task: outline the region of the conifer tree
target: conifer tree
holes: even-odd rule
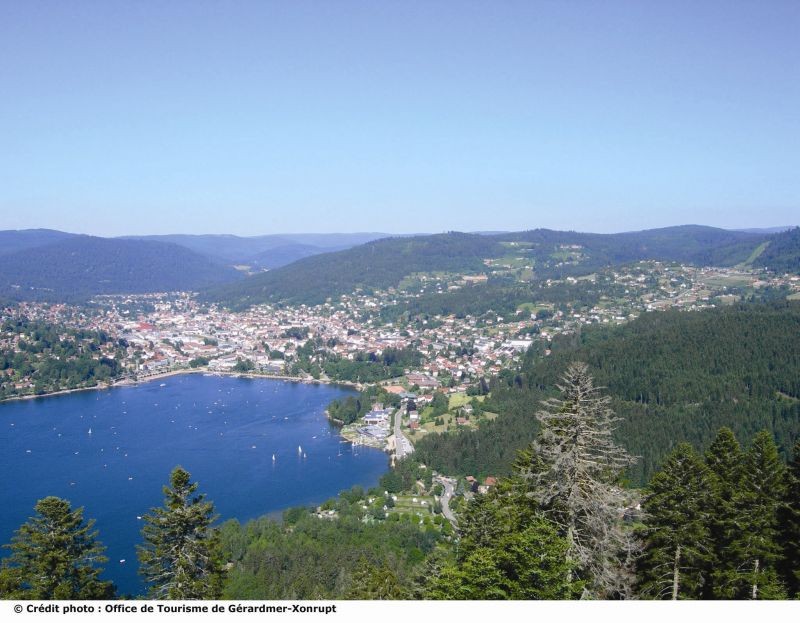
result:
[[[781,564],[782,575],[790,595],[796,598],[800,597],[800,440],[795,445],[793,451],[793,457],[788,467],[785,503],[780,513],[781,533],[781,543],[783,551],[783,560]]]
[[[465,550],[488,546],[497,540],[512,525],[510,515],[518,511],[512,499],[507,499],[501,504],[497,498],[497,488],[483,495],[475,495],[470,501],[459,518],[460,549]],[[504,519],[500,514],[505,514]],[[516,520],[513,525],[517,525]]]
[[[72,509],[69,501],[51,496],[38,501],[34,508],[37,514],[17,530],[10,545],[5,546],[12,550],[11,556],[4,560],[0,572],[0,593],[4,598],[23,599],[112,599],[115,594],[115,587],[111,582],[99,580],[102,569],[97,566],[108,560],[103,554],[105,548],[97,539],[97,532],[92,530],[95,520],[83,521],[83,508]]]
[[[458,562],[445,564],[438,574],[431,579],[427,597],[434,599],[490,600],[523,599],[533,600],[574,599],[581,595],[583,584],[570,579],[573,566],[567,555],[568,545],[565,539],[559,536],[555,526],[541,515],[528,520],[525,525],[506,530],[493,541],[477,547],[462,548]]]
[[[712,495],[710,501],[710,528],[713,544],[716,573],[708,578],[703,597],[707,599],[713,598],[716,594],[714,587],[714,576],[731,567],[733,561],[730,555],[731,542],[737,531],[734,503],[734,495],[740,490],[743,473],[743,462],[744,454],[731,428],[724,427],[719,430],[715,439],[705,453],[705,462],[709,470]]]
[[[351,583],[344,595],[344,599],[363,600],[394,600],[409,599],[411,595],[410,591],[401,583],[396,574],[387,564],[375,565],[370,562],[363,556],[352,575]]]
[[[142,532],[145,542],[138,550],[140,573],[149,585],[149,596],[159,599],[216,599],[221,597],[224,567],[218,532],[211,527],[215,519],[213,503],[205,501],[205,494],[194,495],[198,485],[191,482],[191,475],[178,465],[170,474],[170,487],[164,486],[165,499],[163,508],[154,508],[144,517],[145,523]]]
[[[639,582],[642,596],[659,599],[701,599],[714,554],[709,527],[709,483],[708,470],[689,444],[679,444],[667,459],[662,470],[654,475],[650,483],[648,493],[643,503],[645,529],[643,530],[644,550],[639,565]]]
[[[754,437],[753,444],[744,457],[741,487],[739,491],[734,493],[733,504],[735,530],[730,536],[730,545],[725,555],[728,560],[715,574],[715,589],[717,597],[731,599],[773,599],[785,597],[785,590],[778,578],[777,568],[781,555],[779,540],[779,512],[785,496],[786,469],[779,457],[777,449],[771,435],[763,430]]]
[[[533,494],[548,518],[556,524],[568,543],[568,556],[575,565],[578,578],[586,582],[587,595],[602,598],[631,596],[633,581],[632,568],[634,547],[630,533],[624,531],[620,519],[625,502],[617,480],[624,469],[633,463],[633,458],[613,441],[612,435],[617,418],[609,406],[610,398],[599,393],[585,363],[572,363],[558,386],[562,397],[548,399],[536,416],[541,426],[534,448],[537,464],[530,472]]]

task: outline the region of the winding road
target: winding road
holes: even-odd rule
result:
[[[453,496],[455,488],[455,480],[443,477],[437,477],[435,480],[444,486],[444,491],[440,499],[442,508],[442,513],[446,519],[448,519],[454,527],[457,527],[457,520],[450,508],[449,505],[450,500]]]

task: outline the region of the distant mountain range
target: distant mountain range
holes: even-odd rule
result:
[[[0,256],[9,254],[31,248],[39,247],[77,236],[74,234],[68,233],[55,230],[43,229],[31,229],[27,230],[8,230],[0,231]]]
[[[797,261],[798,254],[792,242],[797,240],[800,229],[774,234],[740,232],[695,225],[674,227],[616,234],[598,234],[556,231],[543,229],[486,235],[456,233],[383,239],[342,251],[309,257],[273,271],[252,276],[241,281],[209,289],[204,295],[209,300],[236,307],[268,302],[317,304],[360,288],[365,290],[395,286],[405,277],[414,273],[441,271],[466,273],[489,272],[483,259],[522,258],[533,266],[536,276],[557,278],[590,273],[605,267],[641,260],[675,261],[700,265],[734,266],[738,264],[773,267],[785,271]],[[768,253],[773,242],[781,244],[774,256]]]
[[[136,293],[202,289],[217,284],[241,279],[243,275],[234,269],[178,245],[163,242],[111,239],[77,235],[68,235],[56,241],[38,246],[32,246],[0,255],[0,297],[23,300],[78,301],[97,294]]]
[[[766,231],[736,231],[693,225],[614,234],[598,234],[540,229],[518,232],[451,233],[428,235],[390,236],[380,233],[326,234],[291,234],[244,237],[228,235],[179,235],[101,238],[43,229],[0,232],[0,297],[24,300],[80,300],[95,294],[148,292],[174,290],[202,290],[204,299],[238,307],[265,302],[281,302],[315,304],[356,290],[395,287],[407,276],[422,272],[481,273],[489,271],[484,259],[501,264],[510,258],[532,265],[538,278],[556,278],[590,273],[600,268],[646,259],[683,262],[700,265],[768,267],[778,271],[800,271],[800,229],[779,228],[779,234]],[[254,274],[245,277],[235,266]]]
[[[127,236],[128,239],[156,241],[174,243],[210,257],[232,264],[249,266],[252,270],[272,269],[289,264],[299,259],[317,254],[341,250],[392,235],[384,233],[369,232],[364,233],[302,234],[282,234],[245,237],[230,235],[182,235]]]
[[[264,302],[279,302],[315,304],[324,302],[327,298],[349,293],[358,288],[383,288],[396,285],[406,276],[419,272],[445,271],[450,272],[478,272],[485,268],[483,258],[496,257],[504,251],[502,245],[491,237],[474,234],[450,233],[436,235],[381,239],[342,251],[312,256],[275,270],[251,276],[237,284],[227,284],[211,290],[204,295],[210,300],[219,301],[237,307]]]
[[[739,231],[749,233],[771,234],[780,233],[793,229],[796,226],[778,226],[780,227],[756,228],[751,228],[736,230],[734,231]]]

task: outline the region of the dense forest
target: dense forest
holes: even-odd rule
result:
[[[383,239],[342,251],[305,258],[283,268],[250,277],[237,284],[229,284],[208,290],[204,296],[209,300],[219,301],[236,308],[261,303],[285,302],[291,304],[320,304],[328,298],[351,293],[360,288],[366,290],[396,286],[405,276],[419,272],[443,271],[450,272],[474,272],[483,269],[483,258],[495,256],[502,252],[502,245],[486,236],[456,233],[438,235]]]
[[[4,230],[0,231],[0,255],[5,255],[14,253],[21,250],[43,246],[73,237],[76,235],[56,230],[46,229],[29,229],[25,230]]]
[[[0,296],[22,300],[66,301],[79,302],[95,294],[189,291],[239,279],[241,274],[237,271],[175,244],[137,240],[111,239],[87,236],[73,236],[47,245],[24,249],[4,255],[0,270]]]
[[[234,564],[225,589],[225,597],[231,599],[294,599],[373,598],[357,594],[359,576],[383,573],[392,580],[392,586],[403,597],[411,597],[411,587],[415,572],[440,539],[440,531],[432,527],[424,528],[410,521],[364,523],[364,511],[357,503],[350,504],[344,495],[336,503],[337,519],[320,519],[301,507],[284,513],[284,522],[280,523],[264,518],[250,522],[243,526],[234,521],[222,525],[221,532],[223,546]]]
[[[688,314],[676,311],[647,313],[631,323],[615,328],[600,327],[585,329],[578,335],[564,336],[552,344],[552,355],[544,359],[537,353],[530,352],[518,371],[505,371],[490,383],[491,394],[484,408],[503,415],[475,431],[429,435],[416,445],[419,458],[446,473],[484,475],[508,474],[515,453],[537,434],[532,413],[540,401],[553,394],[560,374],[571,361],[587,361],[599,384],[608,388],[622,421],[616,434],[619,441],[641,459],[627,471],[634,483],[644,483],[671,448],[683,441],[706,448],[718,428],[728,426],[741,438],[749,438],[755,431],[766,429],[774,435],[784,458],[800,434],[800,305],[783,303],[774,305],[743,305]]]
[[[593,410],[587,400],[575,396],[575,400],[550,404],[559,408],[537,414],[543,431],[534,443],[519,453],[510,476],[484,495],[476,495],[466,508],[459,523],[460,542],[457,550],[437,564],[426,585],[426,596],[441,599],[568,599],[572,598],[707,599],[782,599],[799,596],[800,538],[800,444],[795,446],[793,461],[788,466],[782,462],[770,434],[762,431],[749,440],[749,450],[743,451],[730,429],[720,429],[705,457],[688,444],[677,445],[642,493],[641,501],[625,495],[604,472],[606,452],[624,461],[625,451],[605,441],[583,446],[580,436],[603,438],[603,427],[591,426],[580,433],[580,425],[590,424],[580,414]],[[588,410],[568,408],[581,402]],[[567,442],[574,432],[576,442]]]
[[[779,272],[800,272],[800,226],[787,231],[777,234],[771,238],[766,248],[754,261],[755,265],[766,267]]]
[[[638,529],[643,551],[636,562],[637,588],[641,597],[653,599],[784,599],[798,594],[800,552],[798,548],[800,500],[797,496],[800,473],[800,442],[794,446],[794,459],[787,468],[780,459],[772,437],[766,430],[754,435],[748,451],[743,451],[730,428],[722,428],[703,457],[689,444],[680,444],[667,457],[661,470],[653,476],[646,490],[642,506],[642,526]]]

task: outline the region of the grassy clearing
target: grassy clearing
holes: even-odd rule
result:
[[[765,241],[756,247],[747,259],[743,264],[745,266],[752,266],[753,262],[760,256],[767,247],[769,245],[769,241]]]
[[[433,496],[422,496],[398,495],[394,507],[390,508],[387,512],[420,514],[424,515],[433,513],[434,501]]]
[[[461,407],[471,402],[472,397],[466,395],[466,393],[461,392],[459,393],[449,395],[449,400],[448,409],[453,410]]]
[[[748,286],[752,279],[748,276],[733,275],[729,276],[725,275],[715,275],[717,276],[710,277],[703,280],[704,285],[720,288],[725,287],[731,288]]]
[[[530,303],[525,302],[517,306],[517,311],[520,311],[533,314],[543,310],[550,310],[554,307],[551,305],[549,305]]]

